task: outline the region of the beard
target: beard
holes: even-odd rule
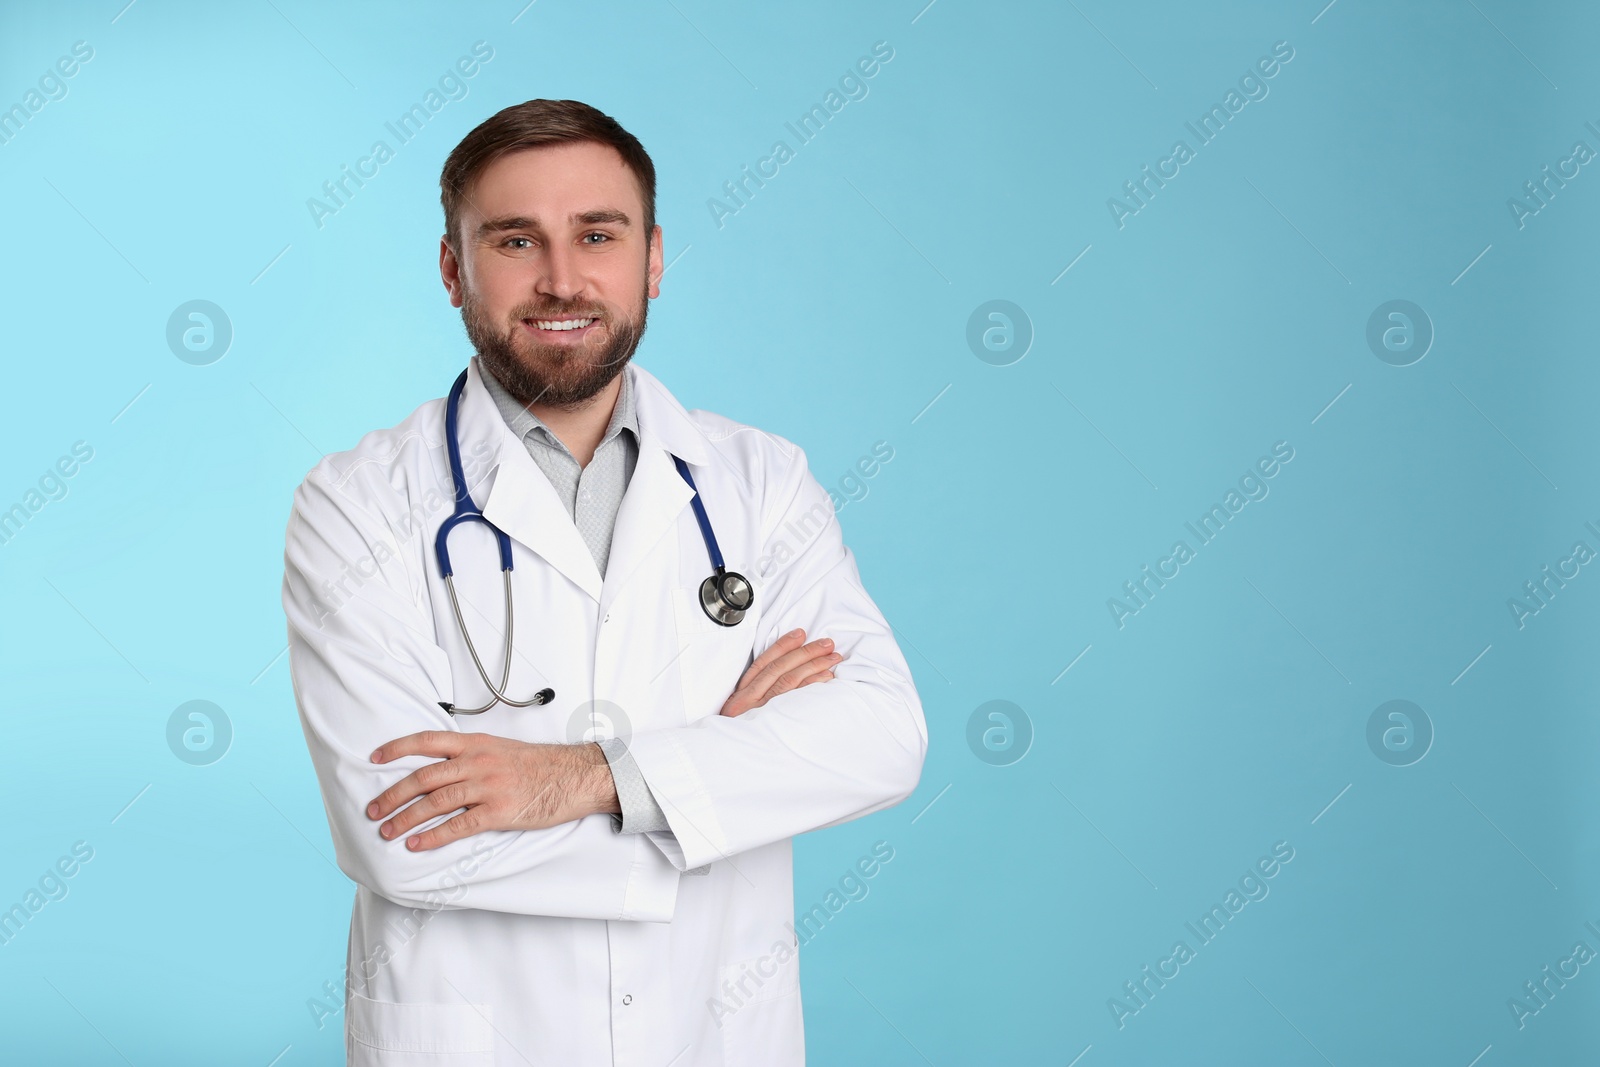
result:
[[[620,373],[632,357],[646,329],[649,300],[643,287],[634,318],[619,320],[603,309],[578,303],[564,306],[532,302],[514,307],[507,330],[500,334],[472,290],[463,282],[462,320],[481,363],[509,393],[524,406],[536,402],[570,410],[581,408]],[[603,329],[603,345],[586,338],[582,346],[540,344],[522,324],[527,319],[568,319],[593,317]]]

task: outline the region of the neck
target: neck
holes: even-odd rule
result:
[[[605,388],[576,409],[537,402],[526,405],[528,411],[541,420],[572,454],[581,467],[586,467],[592,458],[608,427],[621,391],[623,370]]]

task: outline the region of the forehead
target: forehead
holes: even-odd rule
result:
[[[636,179],[616,149],[591,141],[516,150],[499,157],[482,170],[464,196],[462,218],[469,225],[478,220],[513,215],[538,218],[546,228],[564,224],[572,214],[598,208],[615,208],[626,212],[636,225],[642,225],[642,196]]]

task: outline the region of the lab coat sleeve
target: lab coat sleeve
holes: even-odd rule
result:
[[[652,832],[670,833],[670,824],[631,755],[625,739],[613,737],[598,742],[608,762],[622,811],[612,815],[614,831],[627,834],[642,834]],[[687,875],[708,875],[711,869],[709,864],[683,871]]]
[[[919,782],[928,736],[919,696],[891,629],[863,586],[852,552],[845,546],[829,495],[809,472],[803,450],[776,437],[792,450],[765,496],[761,559],[773,560],[764,579],[754,574],[757,595],[764,603],[753,648],[762,652],[785,632],[803,626],[809,640],[830,636],[844,658],[834,667],[835,678],[788,691],[737,717],[710,715],[682,727],[636,732],[629,748],[666,815],[672,830],[648,835],[679,871],[814,830],[836,825],[892,806],[911,794]],[[778,541],[792,542],[795,530],[814,529],[809,540],[787,556],[777,550]]]
[[[669,824],[628,750],[625,739],[614,737],[597,741],[608,763],[621,811],[612,815],[613,827],[617,832],[629,834],[669,830]]]
[[[414,907],[474,909],[531,915],[666,922],[674,915],[679,874],[641,835],[617,835],[607,814],[594,814],[541,831],[485,831],[430,850],[411,852],[400,838],[386,842],[364,809],[383,790],[437,757],[411,756],[375,765],[369,756],[382,743],[424,730],[462,732],[438,702],[451,699],[451,669],[444,650],[437,643],[424,584],[416,569],[416,551],[385,521],[333,485],[325,462],[298,488],[287,530],[282,604],[288,620],[290,670],[301,721],[321,790],[339,867],[353,880],[392,902]],[[449,819],[445,814],[421,824],[422,830]]]

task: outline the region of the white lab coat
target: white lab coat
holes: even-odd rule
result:
[[[928,734],[908,665],[861,579],[826,492],[810,474],[803,451],[785,439],[704,411],[686,411],[655,377],[633,363],[641,452],[619,512],[604,580],[552,486],[496,410],[473,359],[460,409],[461,453],[474,498],[514,542],[515,652],[508,692],[521,700],[546,685],[556,692],[550,705],[450,717],[440,701],[475,707],[488,698],[459,634],[434,557],[434,533],[453,508],[440,398],[317,465],[297,490],[287,532],[284,596],[294,689],[341,869],[357,883],[348,949],[345,1040],[351,1065],[560,1065],[564,1067],[784,1067],[804,1061],[790,838],[884,809],[908,797],[919,780]],[[433,758],[414,756],[375,766],[368,757],[379,744],[422,730],[484,732],[531,742],[578,741],[595,708],[628,743],[672,830],[620,835],[606,813],[538,831],[488,831],[418,854],[382,837],[363,809],[381,791]],[[716,714],[750,660],[795,626],[832,639],[844,657],[834,679],[786,693],[735,719]],[[485,668],[499,681],[503,582],[491,534],[469,523],[449,540],[457,590]],[[711,569],[685,484],[668,452],[689,463],[728,566],[753,580],[755,607],[739,626],[720,628],[702,613],[696,591]]]

